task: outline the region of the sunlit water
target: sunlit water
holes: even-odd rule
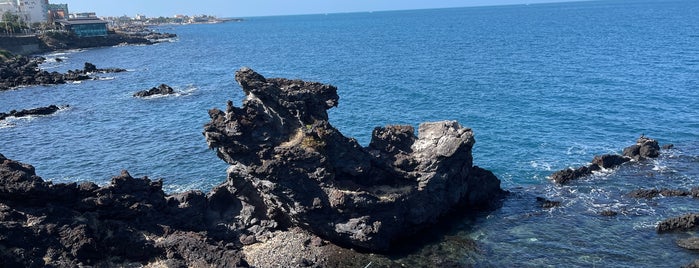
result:
[[[655,234],[654,227],[661,219],[699,210],[699,201],[689,198],[631,199],[624,195],[635,188],[690,188],[698,184],[699,162],[699,1],[595,1],[576,3],[255,18],[239,23],[166,27],[160,29],[180,36],[176,41],[150,46],[123,46],[46,54],[48,61],[43,67],[52,72],[81,68],[85,61],[104,67],[126,68],[130,72],[100,75],[100,80],[65,85],[28,87],[0,93],[0,112],[55,104],[71,106],[51,116],[15,119],[0,123],[0,154],[35,166],[41,177],[58,182],[89,180],[104,183],[125,168],[134,176],[164,178],[167,191],[207,190],[225,179],[226,164],[207,148],[201,128],[208,120],[207,109],[224,107],[229,98],[238,106],[244,96],[233,79],[234,70],[246,65],[268,77],[299,78],[333,84],[339,88],[340,106],[329,111],[332,125],[366,145],[374,126],[454,119],[474,130],[477,141],[474,150],[475,164],[494,171],[511,193],[500,209],[465,221],[452,232],[458,237],[474,239],[482,250],[477,254],[465,253],[446,241],[435,254],[478,266],[644,266],[676,266],[687,263],[699,255],[676,247],[673,241],[691,234]],[[628,165],[566,186],[555,186],[545,178],[557,169],[588,163],[594,154],[617,153],[642,134],[676,145],[676,149],[664,152],[659,160]],[[136,99],[131,94],[163,83],[173,86],[180,94],[160,98]],[[536,205],[536,196],[562,201],[561,207],[545,210]],[[602,210],[615,210],[620,214],[611,218],[598,215]]]

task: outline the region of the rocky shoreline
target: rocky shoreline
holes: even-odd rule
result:
[[[362,147],[353,139],[345,137],[328,122],[327,110],[337,105],[339,99],[335,87],[318,83],[277,78],[269,80],[245,67],[236,73],[236,79],[247,96],[240,109],[229,102],[225,111],[210,110],[211,121],[205,127],[204,134],[210,147],[216,150],[220,158],[230,164],[227,180],[207,193],[192,191],[167,195],[162,191],[162,180],[134,178],[125,171],[103,187],[90,183],[52,184],[37,176],[32,166],[0,156],[0,266],[101,266],[120,265],[184,267],[201,266],[245,267],[294,266],[320,267],[375,264],[385,266],[397,265],[389,259],[369,252],[388,253],[419,232],[430,229],[451,215],[497,207],[505,193],[500,187],[500,182],[491,172],[473,165],[471,151],[474,144],[473,132],[453,121],[422,123],[416,135],[412,126],[391,126],[374,129],[370,146]],[[436,260],[433,265],[445,265]]]
[[[39,65],[45,61],[44,57],[38,57],[14,56],[0,62],[0,91],[13,89],[19,87],[37,85],[47,85],[64,84],[69,82],[96,79],[94,74],[103,73],[114,73],[125,72],[125,69],[115,68],[109,68],[103,69],[97,68],[93,63],[85,62],[83,70],[71,70],[66,73],[51,72],[45,71],[40,69]]]

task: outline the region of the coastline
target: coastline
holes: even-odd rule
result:
[[[698,256],[690,235],[697,231],[690,224],[699,206],[695,189],[697,174],[696,111],[692,109],[695,98],[693,54],[669,55],[667,51],[687,51],[683,43],[688,31],[668,32],[666,49],[643,50],[658,47],[652,30],[646,39],[631,34],[611,41],[632,40],[637,49],[630,51],[611,42],[609,48],[594,49],[595,42],[576,42],[576,36],[552,24],[542,29],[513,25],[503,32],[530,30],[539,37],[511,36],[492,28],[494,34],[468,35],[477,58],[447,42],[405,37],[396,25],[410,33],[421,33],[423,22],[418,16],[399,24],[390,23],[408,14],[353,15],[360,25],[386,25],[389,35],[415,44],[444,45],[427,61],[420,61],[421,52],[390,46],[392,38],[366,38],[348,33],[328,36],[326,29],[346,25],[335,20],[275,18],[275,25],[287,25],[291,31],[278,32],[257,20],[246,24],[171,28],[183,37],[182,41],[156,46],[127,46],[59,52],[47,55],[46,71],[65,71],[82,67],[82,61],[127,68],[129,72],[94,81],[55,86],[34,86],[2,93],[0,112],[69,103],[72,108],[47,117],[37,116],[0,122],[1,153],[14,160],[35,165],[43,180],[64,183],[93,181],[103,187],[122,169],[128,169],[135,178],[164,178],[162,187],[168,196],[194,189],[208,190],[226,180],[226,165],[202,143],[201,127],[208,119],[206,110],[217,105],[225,113],[225,99],[232,99],[238,108],[244,94],[228,92],[236,84],[230,78],[236,67],[250,65],[270,75],[334,82],[340,89],[342,104],[330,113],[338,128],[364,145],[370,144],[367,128],[393,122],[404,124],[449,118],[465,122],[478,136],[474,163],[493,169],[510,193],[501,209],[456,219],[455,227],[430,244],[412,239],[402,244],[422,244],[423,248],[405,254],[445,267],[444,258],[478,267],[527,266],[681,266]],[[243,246],[245,262],[258,264],[270,259],[289,261],[284,267],[314,263],[333,251],[311,256],[282,250],[296,246],[295,252],[320,251],[329,241],[293,230],[283,233],[272,232],[274,242]],[[641,133],[678,145],[673,149],[661,149],[659,158],[628,162],[615,156]],[[162,98],[134,99],[134,92],[164,83],[172,85],[176,92],[189,92]],[[594,56],[612,50],[617,52],[614,67]],[[380,260],[359,258],[353,266],[384,267]],[[517,44],[538,44],[538,50],[493,42],[489,39],[510,40]],[[660,223],[690,227],[690,231],[660,231]],[[580,9],[580,13],[597,19],[612,11]],[[640,52],[647,52],[655,64],[635,65]],[[555,170],[573,171],[570,179],[556,181]],[[384,265],[423,266],[400,258]],[[581,49],[574,55],[560,52],[561,46]],[[547,32],[562,37],[548,47]],[[450,28],[448,37],[473,32]],[[434,27],[428,35],[439,41],[440,27]],[[439,12],[442,17],[479,28],[449,16],[449,12]],[[292,40],[328,40],[340,41],[297,43]],[[199,234],[179,233],[183,236],[207,239]],[[438,61],[462,56],[467,61]],[[503,14],[529,13],[520,8]],[[337,46],[353,53],[346,57]],[[247,235],[245,242],[258,240]]]

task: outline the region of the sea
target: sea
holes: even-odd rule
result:
[[[497,209],[460,218],[429,245],[396,259],[407,266],[424,266],[427,260],[447,260],[456,265],[480,267],[678,267],[699,258],[699,253],[677,247],[676,240],[697,235],[694,231],[658,235],[654,229],[659,221],[699,210],[699,201],[689,197],[631,198],[626,195],[634,189],[689,189],[699,185],[699,1],[612,0],[543,4],[245,18],[242,22],[157,27],[159,31],[178,34],[175,40],[147,46],[121,46],[45,53],[44,70],[61,72],[82,68],[86,61],[103,68],[126,68],[128,73],[100,74],[98,80],[60,85],[25,87],[0,93],[0,112],[57,104],[70,106],[51,116],[15,118],[0,123],[0,153],[9,158],[34,165],[39,176],[54,183],[90,181],[106,184],[124,168],[135,177],[163,178],[165,191],[208,190],[225,180],[227,165],[208,148],[202,133],[210,108],[224,108],[228,99],[239,107],[245,95],[234,80],[234,72],[245,65],[265,76],[317,81],[338,87],[339,106],[329,111],[330,123],[347,135],[368,146],[373,127],[398,124],[418,125],[427,121],[456,120],[475,132],[474,164],[493,171],[510,194]],[[630,163],[563,186],[556,185],[546,178],[556,170],[588,164],[595,155],[619,153],[643,134],[675,148],[663,151],[658,159]],[[173,86],[178,93],[172,96],[140,99],[131,94],[163,83]],[[559,207],[544,209],[536,200],[536,196],[562,202]],[[606,209],[618,212],[616,216],[600,216]],[[469,240],[479,249],[471,250]]]

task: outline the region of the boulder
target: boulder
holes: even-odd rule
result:
[[[668,219],[661,222],[657,225],[656,230],[658,233],[662,233],[678,231],[687,231],[696,229],[699,225],[699,214],[691,213],[687,214],[677,217]]]
[[[173,88],[165,84],[162,84],[157,87],[154,87],[148,90],[145,90],[137,92],[132,95],[135,97],[147,97],[157,95],[167,95],[174,94],[175,92]]]
[[[690,237],[692,238],[682,239],[676,241],[677,245],[680,247],[691,250],[695,250],[695,251],[699,250],[699,237]]]
[[[641,135],[636,144],[628,147],[623,150],[623,155],[609,154],[594,157],[591,164],[579,167],[575,169],[571,168],[562,169],[553,173],[549,178],[558,184],[564,184],[577,179],[591,175],[595,171],[603,169],[612,169],[632,160],[643,160],[649,158],[654,158],[658,157],[660,148],[657,141],[648,137]]]
[[[637,141],[636,144],[628,147],[623,150],[623,155],[637,160],[642,160],[648,158],[654,158],[659,157],[660,147],[657,141],[653,139],[649,138],[642,134]]]
[[[68,105],[60,107],[55,105],[49,105],[51,106],[33,108],[31,109],[20,110],[20,111],[13,110],[7,113],[0,113],[0,120],[4,120],[8,117],[20,117],[36,115],[49,115],[54,113],[58,111],[62,108],[70,107]]]
[[[313,82],[276,78],[268,79],[248,68],[242,68],[234,75],[246,95],[242,107],[234,107],[230,100],[225,111],[214,109],[209,112],[211,118],[203,133],[210,147],[215,149],[220,158],[231,165],[228,170],[228,181],[216,188],[228,196],[227,206],[222,203],[216,218],[222,225],[228,220],[235,218],[235,209],[241,209],[236,225],[247,230],[250,235],[263,235],[256,240],[265,240],[263,229],[301,227],[334,243],[376,251],[388,250],[396,239],[408,236],[430,225],[458,207],[474,209],[489,207],[503,194],[499,180],[490,172],[473,165],[471,151],[475,141],[473,132],[454,121],[421,123],[416,136],[412,126],[392,126],[374,129],[370,146],[364,148],[354,139],[345,137],[329,123],[327,110],[338,105],[339,97],[334,86]]]

